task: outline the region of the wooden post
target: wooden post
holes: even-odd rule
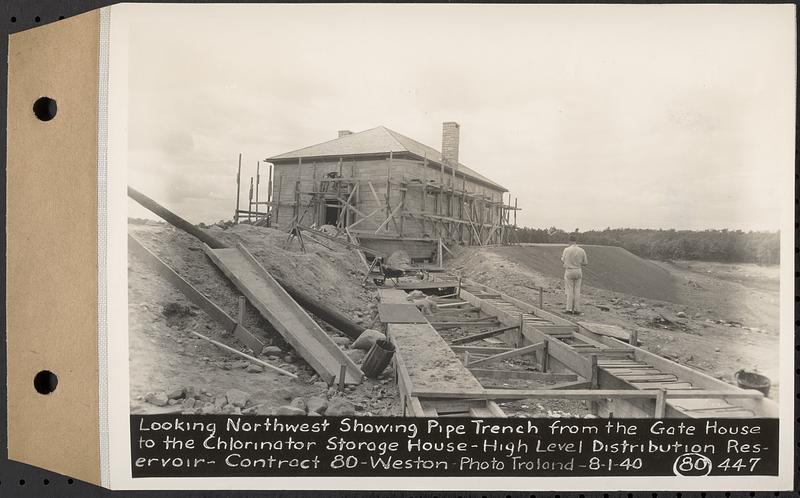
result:
[[[632,330],[629,334],[629,344],[632,346],[638,346],[638,333],[636,330]]]
[[[238,169],[236,179],[237,187],[236,206],[234,216],[234,224],[238,224],[239,217],[240,195],[240,186],[241,164],[241,160],[242,154],[239,152]]]
[[[457,288],[456,297],[460,299],[460,294],[462,282],[462,278],[460,275],[458,279]]]
[[[269,223],[268,221],[268,226],[272,225],[271,224],[271,216],[272,208],[271,203],[272,199],[273,177],[272,178],[273,172],[273,166],[270,162],[269,169],[268,184],[267,212]]]
[[[280,205],[282,198],[282,191],[283,175],[279,176],[278,190],[277,195],[275,203],[275,218],[274,220],[275,224],[279,224],[279,211]]]
[[[661,419],[665,417],[666,411],[666,389],[662,388],[658,390],[655,403],[655,409],[654,418]]]
[[[465,367],[468,367],[470,362],[470,354],[468,350],[465,350],[464,353],[464,358],[463,362]]]
[[[539,309],[543,309],[543,288],[541,287],[539,287],[539,295],[538,297]]]
[[[259,196],[260,174],[260,161],[257,161],[257,168],[255,188],[255,201],[256,221],[259,217],[258,213],[260,212],[259,201]]]
[[[541,366],[542,372],[548,372],[549,368],[549,341],[545,341],[542,350],[542,361]]]
[[[441,237],[439,237],[438,242],[438,267],[441,268],[443,267],[443,247]]]
[[[591,375],[590,382],[591,389],[598,389],[598,375],[597,354],[590,354]],[[598,409],[598,403],[595,401],[590,401],[589,406],[591,415],[597,415],[599,410]]]
[[[340,367],[339,377],[338,390],[342,392],[345,388],[346,375],[347,371],[347,365],[343,363]]]
[[[517,208],[518,204],[517,203],[518,200],[515,196],[514,203],[514,229],[516,229],[517,225]]]
[[[239,296],[238,301],[238,306],[237,323],[243,326],[246,307],[246,300],[244,296]],[[260,351],[256,353],[260,354]]]
[[[254,180],[252,176],[250,179],[250,187],[248,197],[248,221],[251,221],[251,213],[252,211]]]

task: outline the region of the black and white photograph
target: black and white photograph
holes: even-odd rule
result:
[[[777,431],[779,417],[792,422],[792,181],[795,115],[795,21],[793,8],[777,5],[217,5],[117,5],[110,14],[110,114],[117,125],[108,169],[124,164],[127,193],[127,365],[111,364],[108,369],[127,368],[128,409],[131,416],[169,415],[199,422],[223,415],[237,421],[358,421],[425,418],[437,429],[451,419],[542,424],[560,445],[572,428],[636,419],[650,429],[696,424],[721,434],[762,422]],[[702,436],[671,452],[667,475],[778,475],[748,458],[738,464],[700,450]],[[476,475],[487,467],[463,461],[440,475]],[[570,468],[539,464],[529,475],[569,475]],[[691,474],[672,461],[684,454],[708,455],[694,462]],[[608,460],[609,476],[639,470],[634,460],[621,470]],[[245,477],[241,455],[226,463]]]

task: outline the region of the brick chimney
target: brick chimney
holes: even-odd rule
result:
[[[441,150],[445,163],[455,166],[458,166],[459,146],[459,135],[460,125],[455,122],[443,122],[442,141],[442,148]]]
[[[351,135],[352,133],[352,131],[348,130],[339,130],[338,133],[338,138],[341,138],[347,135]]]

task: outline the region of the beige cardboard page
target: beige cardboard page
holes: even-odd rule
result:
[[[9,46],[7,219],[7,288],[8,434],[9,458],[95,483],[100,481],[98,382],[97,219],[97,179],[99,10],[11,36]],[[57,114],[51,121],[41,121],[32,112],[34,102],[43,95],[57,100]],[[43,369],[59,376],[56,391],[43,396],[34,389],[34,376]]]

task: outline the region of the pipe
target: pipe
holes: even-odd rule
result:
[[[317,317],[343,333],[351,339],[356,339],[366,329],[354,323],[347,317],[338,311],[322,304],[316,299],[295,288],[273,275],[276,280],[298,304]],[[231,247],[205,232],[174,213],[165,208],[150,198],[129,186],[128,196],[169,223],[195,237],[213,249],[221,249]]]

